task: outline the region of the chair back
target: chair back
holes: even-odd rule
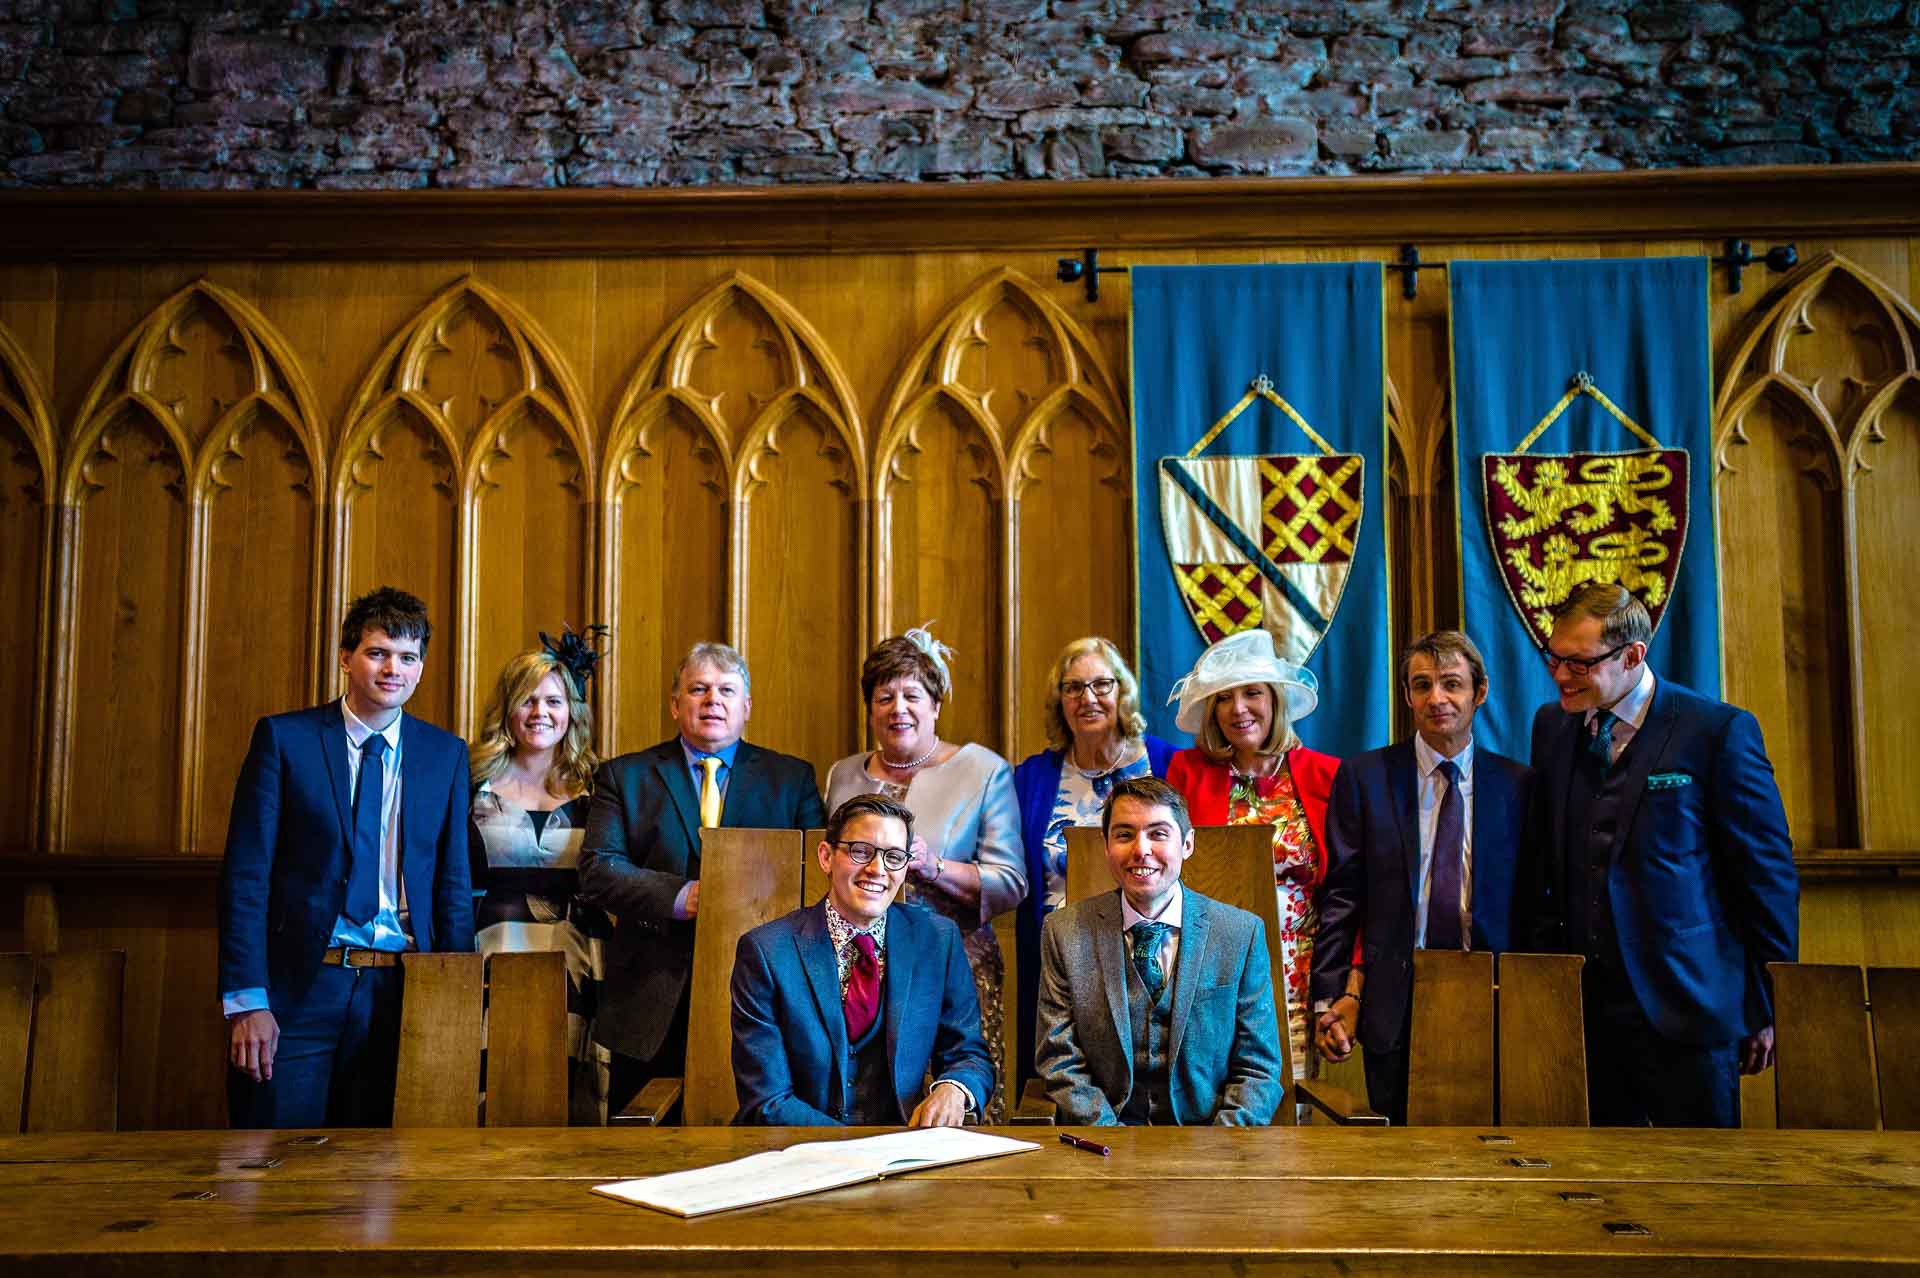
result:
[[[817,847],[825,838],[825,828],[813,828],[804,832],[800,855],[801,865],[801,882],[798,906],[803,908],[821,899],[827,894],[829,887],[828,875],[818,866]]]
[[[1499,1121],[1503,1126],[1587,1126],[1589,1119],[1581,977],[1583,956],[1505,953],[1497,957]]]
[[[1066,830],[1066,861],[1065,903],[1069,903],[1114,891],[1116,887],[1105,858],[1103,833],[1098,826],[1088,827],[1071,827]]]
[[[739,939],[749,930],[793,911],[802,882],[796,871],[802,831],[719,827],[701,831],[701,886],[695,942],[682,1113],[685,1126],[730,1124],[738,1107],[732,1064],[731,979]]]
[[[487,1011],[486,1124],[490,1126],[566,1126],[569,1119],[567,987],[565,955],[558,951],[494,953],[487,961]]]
[[[400,1041],[396,1069],[393,1127],[475,1127],[479,1120],[480,1056],[483,1040],[483,956],[478,953],[409,952],[401,956],[402,980]]]
[[[31,954],[0,954],[0,1134],[19,1134],[24,1128],[32,1017],[35,963]]]
[[[1490,952],[1438,951],[1414,950],[1409,1039],[1409,1079],[1407,1121],[1410,1126],[1482,1126],[1494,1123],[1494,958]]]
[[[1920,1131],[1920,968],[1892,968],[1874,967],[1867,970],[1868,989],[1872,1007],[1873,1034],[1883,1126],[1888,1131]]]
[[[80,1131],[113,1131],[117,1128],[118,1077],[125,954],[120,950],[43,954],[36,960],[32,994],[31,1031],[25,1102],[25,1130],[29,1132]]]
[[[1782,1128],[1873,1130],[1879,1126],[1879,1108],[1870,1051],[1872,1035],[1861,968],[1851,965],[1768,963],[1768,970],[1773,982],[1776,1035],[1775,1079],[1777,1123]]]

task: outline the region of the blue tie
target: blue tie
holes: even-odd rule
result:
[[[383,758],[388,746],[385,737],[375,732],[361,747],[363,753],[353,805],[352,861],[344,914],[350,921],[360,924],[368,923],[378,911],[381,852],[381,815],[384,793],[384,773]]]
[[[1453,760],[1442,760],[1437,769],[1445,779],[1447,788],[1441,797],[1435,828],[1432,856],[1431,885],[1428,898],[1425,948],[1432,950],[1458,950],[1463,948],[1460,921],[1464,850],[1464,802],[1460,790],[1461,772]]]
[[[1166,982],[1160,955],[1160,950],[1165,937],[1173,930],[1169,924],[1153,920],[1142,920],[1130,929],[1132,941],[1131,956],[1147,993],[1150,1002],[1157,1002]]]
[[[1586,742],[1586,750],[1597,759],[1603,773],[1610,767],[1613,730],[1619,719],[1612,711],[1603,709],[1596,713],[1591,723],[1591,733]]]

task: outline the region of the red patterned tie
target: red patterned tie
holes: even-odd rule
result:
[[[856,1042],[865,1035],[878,1015],[880,998],[880,978],[874,941],[871,935],[857,932],[853,938],[857,953],[851,968],[844,996],[844,1004],[849,1042]]]

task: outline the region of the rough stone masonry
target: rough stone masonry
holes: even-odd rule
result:
[[[1920,158],[1920,1],[1633,3],[1628,0],[1356,0],[652,0],[529,0],[521,4],[428,0],[0,0],[0,184],[18,187],[186,188],[659,187],[738,183],[1616,169],[1715,164],[1809,164]]]

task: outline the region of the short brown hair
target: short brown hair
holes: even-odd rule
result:
[[[908,844],[912,841],[913,813],[903,805],[879,794],[867,793],[851,797],[838,806],[829,817],[824,836],[828,844],[837,844],[847,825],[861,816],[875,816],[898,819],[904,823]]]
[[[895,636],[882,641],[874,647],[864,662],[861,677],[863,699],[870,707],[875,690],[882,685],[900,678],[912,678],[918,681],[936,703],[943,703],[951,690],[943,671],[929,654],[905,636]]]
[[[1124,798],[1154,806],[1166,807],[1173,813],[1183,840],[1192,828],[1186,801],[1180,792],[1161,778],[1148,775],[1121,779],[1115,782],[1108,794],[1102,810],[1102,832],[1104,837],[1110,829],[1112,812],[1117,801]]]
[[[1589,616],[1602,623],[1601,643],[1611,648],[1650,642],[1653,631],[1650,615],[1644,604],[1626,588],[1615,583],[1590,582],[1576,588],[1554,612],[1555,623]]]
[[[426,606],[419,598],[397,588],[382,586],[354,600],[350,605],[342,624],[339,647],[342,652],[356,651],[366,630],[377,629],[396,639],[418,639],[423,657],[426,651],[431,632]]]
[[[1413,641],[1401,653],[1399,664],[1399,682],[1404,691],[1410,678],[1411,660],[1418,655],[1425,655],[1437,668],[1456,658],[1464,661],[1470,671],[1474,689],[1478,692],[1488,687],[1482,654],[1468,635],[1458,630],[1445,629],[1430,632]]]

